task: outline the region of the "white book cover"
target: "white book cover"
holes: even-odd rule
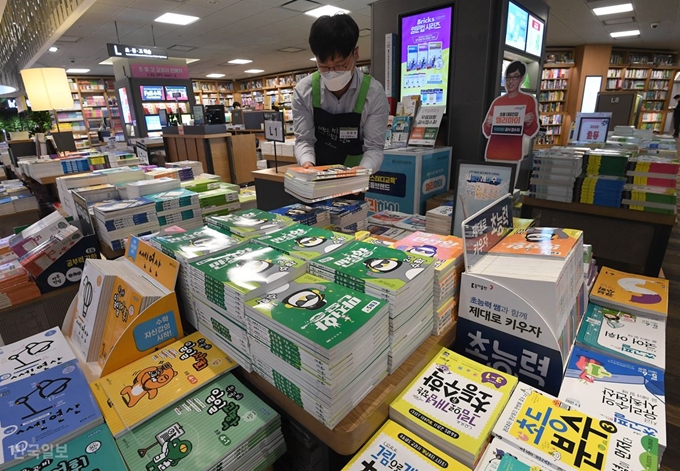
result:
[[[102,332],[95,332],[98,311],[102,302],[106,303],[109,298],[102,300],[102,290],[104,286],[103,282],[106,274],[99,270],[97,265],[89,260],[85,263],[82,275],[79,289],[77,297],[76,312],[74,318],[74,322],[71,334],[71,339],[74,346],[85,359],[92,361],[89,357],[89,352],[92,347],[93,341],[97,346],[101,341],[101,336]],[[98,352],[99,346],[94,349]],[[104,323],[100,322],[102,328]]]

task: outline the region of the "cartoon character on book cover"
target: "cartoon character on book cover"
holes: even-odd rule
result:
[[[412,280],[426,268],[422,264],[426,261],[417,257],[410,257],[401,260],[394,257],[384,258],[378,257],[376,258],[369,258],[364,261],[364,264],[367,269],[366,274],[371,277],[407,280]]]
[[[173,368],[171,363],[164,363],[164,364],[146,368],[140,371],[135,377],[132,384],[123,388],[120,392],[126,405],[130,408],[134,407],[145,397],[152,401],[158,394],[160,389],[171,383],[172,379],[179,374]]]
[[[156,447],[160,446],[160,451],[156,454],[152,456],[151,460],[146,465],[146,471],[164,471],[172,467],[176,467],[179,463],[191,453],[193,449],[193,445],[191,441],[181,438],[185,435],[185,431],[179,423],[174,423],[169,427],[156,435],[156,441],[145,448],[142,448],[136,451],[142,459]]]
[[[303,249],[311,249],[319,247],[325,244],[329,244],[322,248],[324,253],[328,253],[333,251],[340,247],[347,242],[347,239],[339,237],[333,237],[329,238],[321,235],[315,236],[305,236],[297,238],[295,240],[296,245]]]

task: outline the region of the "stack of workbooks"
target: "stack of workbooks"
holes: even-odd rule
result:
[[[583,470],[585,465],[591,469],[612,470],[618,469],[651,471],[658,470],[658,439],[648,434],[638,434],[620,423],[591,416],[565,403],[550,395],[541,392],[523,383],[519,383],[493,430],[496,438],[528,455],[548,468],[560,471],[570,471]],[[594,404],[594,400],[588,399]]]
[[[78,198],[82,198],[89,207],[95,203],[108,200],[120,199],[120,193],[117,186],[110,184],[101,184],[97,185],[75,188],[70,191],[72,197],[75,202]],[[77,196],[73,196],[74,192]]]
[[[368,470],[383,471],[392,471],[404,465],[404,471],[408,465],[412,470],[425,471],[464,471],[468,469],[447,454],[404,427],[389,419],[373,436],[345,467],[342,471],[364,471]]]
[[[257,200],[256,191],[254,187],[249,187],[247,188],[241,188],[239,195],[239,201],[241,205],[241,210],[253,209],[257,209]]]
[[[633,155],[629,150],[593,149],[584,156],[584,174],[578,178],[575,187],[576,201],[583,203],[614,207],[621,207],[623,188],[626,182],[626,174],[629,158]]]
[[[166,162],[166,168],[190,168],[192,173],[192,179],[204,173],[203,164],[199,161],[183,160],[185,161],[170,162]]]
[[[433,258],[413,255],[394,249],[362,242],[351,242],[325,256],[310,261],[309,272],[313,274],[380,299],[387,300],[389,304],[390,326],[390,339],[389,372],[394,372],[409,355],[431,334],[433,327],[433,299],[432,286],[434,278],[435,263]]]
[[[665,400],[664,371],[650,366],[645,366],[618,359],[577,346],[572,351],[559,394],[560,400],[597,419],[609,421],[639,436],[637,441],[641,441],[646,434],[658,438],[659,456],[659,463],[667,444]]]
[[[364,201],[340,199],[326,201],[312,205],[315,207],[327,208],[330,212],[331,216],[331,229],[338,232],[349,233],[353,234],[366,228],[366,219],[368,215],[368,204]]]
[[[355,193],[368,191],[370,169],[360,169],[347,167],[343,165],[330,165],[305,168],[301,167],[291,167],[287,170],[284,182],[284,187],[286,191],[303,202],[312,203]]]
[[[572,147],[553,147],[553,148],[537,151],[533,157],[533,168],[529,188],[530,196],[540,199],[565,202],[572,202],[574,198],[574,186],[578,177],[583,173],[583,157],[587,150],[582,148]]]
[[[464,265],[463,255],[464,251],[463,240],[453,236],[444,236],[422,232],[416,232],[393,244],[395,248],[415,256],[425,256],[435,258],[435,274],[433,286],[434,298],[433,335],[439,335],[452,324],[457,316],[460,280]]]
[[[12,252],[13,256],[3,256],[3,260],[0,264],[0,309],[2,309],[36,299],[40,297],[40,291],[34,280],[25,268],[23,268]],[[5,261],[13,257],[15,260]]]
[[[484,451],[493,428],[511,396],[518,380],[513,376],[475,362],[443,347],[438,355],[427,365],[395,400],[390,406],[390,418],[437,448],[448,454],[468,467],[473,468]]]
[[[241,209],[241,205],[238,198],[239,194],[239,190],[238,186],[225,183],[220,183],[221,187],[199,193],[199,201],[201,210],[203,217],[228,215]]]
[[[0,183],[0,215],[12,214],[14,213],[38,209],[38,202],[29,189],[25,186],[21,180],[7,180]]]
[[[144,179],[144,173],[142,169],[138,167],[133,167],[123,166],[123,167],[104,169],[97,170],[93,172],[93,175],[101,175],[106,176],[108,183],[119,186],[128,183]]]
[[[624,190],[622,198],[622,207],[635,210],[665,214],[675,214],[677,211],[677,191],[675,187],[671,188],[656,186],[643,186],[628,183],[624,185]]]
[[[158,218],[158,222],[161,229],[167,226],[178,226],[188,230],[197,228],[203,226],[202,212],[199,203],[199,194],[185,189],[180,188],[174,190],[147,195],[145,198],[153,202],[155,207]]]
[[[216,379],[237,366],[230,357],[204,338],[200,332],[195,332],[114,372],[102,377],[92,384],[93,391],[112,434],[117,438],[147,422],[161,412],[186,396]]]
[[[388,307],[386,302],[344,287],[310,274],[304,275],[278,288],[269,289],[259,296],[247,302],[245,310],[250,348],[255,371],[329,428],[334,428],[387,374],[387,359],[389,343]]]
[[[166,408],[146,422],[127,432],[117,439],[117,444],[130,470],[206,470],[257,471],[267,469],[286,452],[286,448],[281,428],[280,416],[256,395],[247,388],[231,373],[227,373],[206,384],[203,382],[171,407]],[[186,386],[191,384],[184,380]]]
[[[0,421],[5,431],[1,438],[0,466],[3,470],[15,465],[17,469],[35,469],[26,467],[28,462],[42,451],[62,449],[63,445],[103,423],[102,415],[89,387],[85,376],[73,352],[57,327],[0,348],[0,375],[2,382],[0,389]]]
[[[22,257],[42,243],[49,239],[51,235],[68,228],[69,224],[58,211],[54,211],[47,216],[21,231],[20,233],[13,236],[9,239],[9,247],[18,257]]]
[[[393,211],[382,211],[369,216],[367,228],[373,238],[387,242],[394,243],[399,240],[408,236],[416,230],[424,230],[426,226],[425,218],[418,215],[411,215],[404,213]],[[421,229],[415,229],[416,226]]]
[[[149,199],[143,197],[132,199],[99,202],[92,205],[98,237],[102,243],[114,250],[120,250],[124,248],[126,239],[130,235],[142,236],[156,232],[160,229],[159,222],[155,207],[155,203]]]
[[[159,249],[164,253],[179,261],[180,265],[178,284],[178,293],[183,309],[182,314],[194,328],[201,330],[193,298],[189,270],[190,263],[215,255],[222,253],[240,243],[240,239],[234,236],[230,236],[216,230],[204,226],[181,233],[152,237],[149,242],[153,246]]]
[[[450,235],[451,233],[453,213],[453,204],[448,204],[427,211],[426,216],[426,227],[425,231],[429,233],[444,235]]]
[[[302,204],[295,204],[272,210],[270,211],[273,213],[288,217],[297,223],[320,228],[325,228],[331,224],[331,214],[328,207],[320,206],[316,206],[314,207]]]
[[[267,212],[256,209],[251,210],[241,210],[225,216],[211,216],[206,218],[206,223],[208,226],[224,232],[246,238],[255,238],[278,231],[293,224],[293,222],[290,218]]]
[[[675,156],[671,157],[658,155],[642,155],[631,158],[627,172],[628,182],[624,187],[624,192],[622,202],[623,207],[636,210],[666,214],[675,214],[677,205],[677,178],[680,162]]]
[[[196,176],[193,180],[185,181],[181,182],[181,187],[186,189],[192,191],[199,193],[214,189],[220,188],[221,177],[217,175],[209,174],[201,174]]]
[[[70,175],[61,177],[56,179],[56,185],[58,190],[59,200],[62,204],[63,209],[70,215],[73,216],[76,214],[75,205],[71,191],[72,189],[81,188],[97,185],[108,184],[109,182],[106,175],[91,173],[86,174]]]
[[[174,190],[180,189],[180,180],[172,178],[163,177],[161,178],[141,180],[128,183],[120,189],[121,196],[128,199],[136,198],[142,196]]]
[[[355,239],[352,236],[300,224],[294,224],[282,230],[254,239],[255,242],[271,247],[289,255],[306,260],[312,260],[330,253]]]

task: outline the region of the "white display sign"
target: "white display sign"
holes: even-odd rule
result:
[[[269,141],[285,142],[285,137],[283,125],[283,114],[280,112],[273,112],[269,113],[264,113],[264,123],[265,139]]]
[[[149,164],[149,156],[148,149],[146,145],[140,142],[136,142],[136,152],[137,156],[140,160],[141,165],[142,164],[147,165]]]
[[[424,106],[419,109],[409,138],[408,145],[415,146],[421,146],[434,147],[440,126],[445,110],[445,106],[434,106],[424,107]]]
[[[524,105],[502,105],[494,107],[491,134],[502,135],[517,135],[521,136],[523,134],[526,106]]]

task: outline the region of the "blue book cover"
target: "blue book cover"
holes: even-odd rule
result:
[[[272,210],[269,212],[289,217],[299,224],[312,225],[316,224],[319,217],[327,216],[325,218],[330,222],[329,207],[319,206],[314,207],[303,204],[294,204]]]
[[[108,427],[104,423],[86,432],[67,442],[50,446],[48,450],[38,448],[31,453],[29,458],[10,468],[9,471],[65,471],[69,470],[86,471],[102,471],[106,470],[119,471],[125,471],[127,468]]]
[[[323,208],[327,208],[333,216],[343,216],[356,213],[363,210],[367,207],[367,203],[364,201],[341,199],[335,199],[331,200],[328,200],[311,205],[316,208],[320,207]]]
[[[664,371],[656,368],[636,364],[574,345],[559,395],[559,399],[577,408],[588,415],[607,420],[622,428],[627,428],[640,435],[649,435],[658,439],[660,450],[666,447],[666,424]]]
[[[89,429],[103,423],[103,418],[85,377],[76,359],[27,378],[0,386],[0,432],[2,443],[2,456],[0,456],[0,467],[17,459],[27,458],[38,447],[50,445],[62,444]]]

